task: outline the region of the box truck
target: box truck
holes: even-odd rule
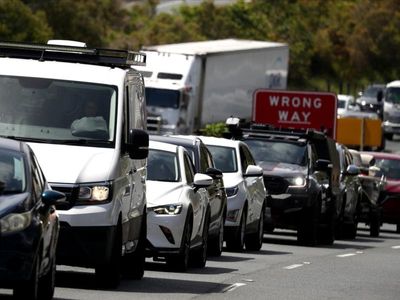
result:
[[[286,89],[287,81],[289,53],[288,45],[283,43],[250,40],[225,39],[221,40],[171,44],[143,47],[142,52],[148,57],[146,66],[136,67],[144,76],[146,91],[146,104],[148,116],[148,130],[160,134],[186,134],[196,132],[207,124],[225,121],[227,117],[232,116],[250,120],[252,109],[252,96],[255,89],[259,88]]]

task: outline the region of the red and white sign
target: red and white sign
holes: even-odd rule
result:
[[[336,138],[337,101],[336,94],[325,92],[291,91],[259,89],[254,92],[253,101],[253,108],[252,121],[257,123],[268,124],[281,128],[304,129],[310,128],[321,131],[326,132],[329,137]]]

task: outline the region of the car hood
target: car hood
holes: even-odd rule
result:
[[[71,183],[96,182],[108,180],[112,179],[111,170],[115,169],[113,167],[117,160],[115,156],[116,151],[112,148],[104,148],[49,144],[29,143],[35,154],[49,183]]]
[[[400,193],[400,181],[398,180],[387,180],[386,183],[385,187],[385,191],[391,193]]]
[[[146,183],[146,188],[147,206],[148,208],[163,205],[174,204],[179,202],[182,191],[183,186],[184,186],[182,182],[166,182],[147,180]]]
[[[307,168],[303,166],[301,166],[294,164],[275,162],[270,162],[262,161],[257,164],[263,169],[265,175],[280,175],[284,176],[288,175],[288,176],[301,173],[303,174],[307,174]]]
[[[16,194],[0,195],[0,218],[1,218],[17,210],[17,207],[22,207],[24,201],[28,198],[29,194],[27,193],[20,193]],[[19,210],[19,212],[26,211],[29,209],[27,208],[23,210]]]

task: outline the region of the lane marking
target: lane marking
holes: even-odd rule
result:
[[[247,284],[243,283],[235,283],[222,290],[222,293],[231,292],[236,289],[242,286],[244,286]]]
[[[398,246],[393,246],[390,248],[395,249],[400,249],[400,245],[396,245]]]
[[[349,253],[345,254],[337,255],[337,257],[341,258],[353,256],[357,255],[357,253]]]
[[[283,268],[289,270],[294,269],[302,266],[305,264],[295,264],[291,265],[285,267]]]

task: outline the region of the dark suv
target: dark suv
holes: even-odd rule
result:
[[[283,228],[297,230],[297,238],[299,243],[305,245],[315,245],[317,241],[327,244],[332,244],[334,240],[335,222],[341,206],[337,201],[340,201],[339,192],[339,175],[340,171],[338,154],[336,150],[335,141],[329,138],[322,133],[314,131],[308,131],[272,130],[265,126],[254,125],[247,129],[236,130],[235,138],[243,140],[250,148],[258,165],[262,167],[264,172],[264,182],[269,195],[267,205],[270,210],[271,216],[266,218],[265,229],[270,231],[276,228]]]
[[[205,144],[197,136],[163,136],[153,135],[149,137],[152,140],[170,143],[184,147],[190,154],[197,172],[209,175],[213,178],[213,184],[207,188],[208,196],[209,194],[210,212],[211,217],[209,230],[208,253],[214,256],[220,256],[222,251],[223,243],[224,227],[227,209],[227,197],[223,181],[223,175],[221,171],[215,168],[212,156]]]

